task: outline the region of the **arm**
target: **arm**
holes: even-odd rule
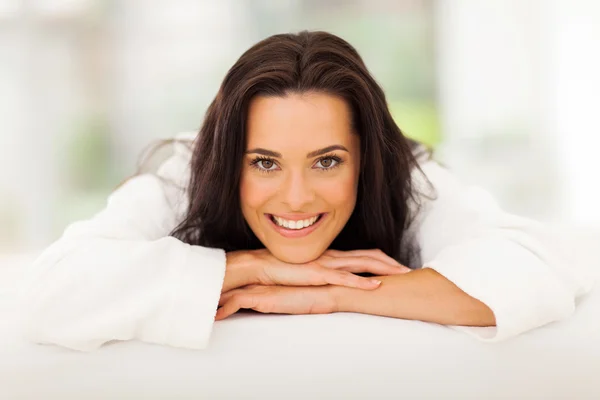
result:
[[[407,319],[427,321],[447,325],[482,326],[495,326],[494,314],[486,305],[466,294],[451,282],[432,269],[427,268],[400,275],[379,277],[382,282],[381,286],[373,291],[366,291],[342,287],[330,287],[334,299],[335,311],[340,312],[353,312]]]
[[[377,303],[380,315],[386,301],[403,303],[399,313],[406,315],[404,302],[411,303],[412,311],[408,312],[411,318],[437,322],[443,320],[453,328],[487,341],[498,341],[570,316],[575,310],[575,298],[589,291],[592,285],[579,266],[572,264],[566,240],[548,227],[534,221],[509,214],[501,210],[490,195],[482,189],[464,185],[448,171],[434,162],[426,162],[421,168],[435,190],[433,200],[424,200],[409,231],[419,246],[423,270],[411,272],[405,276],[395,278],[372,294],[384,300]],[[415,183],[426,194],[429,186],[420,173],[415,171]],[[497,327],[469,327],[463,325],[493,325],[493,319]],[[409,291],[401,295],[393,289]],[[493,312],[492,318],[482,304]]]
[[[129,180],[112,194],[105,209],[89,220],[75,223],[68,227],[61,238],[42,253],[35,262],[28,277],[28,283],[22,291],[21,303],[22,327],[24,335],[33,342],[55,344],[74,349],[90,351],[111,340],[137,339],[146,342],[201,349],[206,346],[210,335],[225,273],[225,253],[221,250],[188,245],[168,235],[177,224],[186,208],[185,192],[180,188],[186,183],[190,153],[185,145],[176,142],[174,155],[161,165],[157,175],[140,175]]]

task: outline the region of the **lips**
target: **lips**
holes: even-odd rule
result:
[[[305,218],[299,218],[287,219],[277,215],[271,215],[271,219],[278,225],[287,229],[296,230],[303,229],[311,226],[316,223],[321,216],[320,214]]]
[[[306,236],[315,231],[323,222],[326,219],[327,213],[319,213],[321,214],[291,215],[286,215],[287,219],[280,214],[275,215],[273,214],[264,214],[275,231],[287,238],[297,238]]]

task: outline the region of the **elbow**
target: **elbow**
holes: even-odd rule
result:
[[[57,304],[45,303],[43,298],[35,301],[28,302],[21,307],[18,325],[19,332],[23,339],[30,343],[44,345],[55,345],[69,349],[88,352],[97,349],[106,341],[84,332],[85,328],[81,323],[80,319],[71,318],[65,313],[60,312],[61,307]]]
[[[468,296],[468,299],[463,310],[459,323],[455,323],[452,325],[457,325],[477,327],[494,327],[497,325],[495,313],[493,311],[489,306],[477,299],[468,295],[463,292],[464,296]]]
[[[22,289],[19,294],[17,310],[17,326],[18,334],[26,341],[35,344],[50,344],[81,351],[90,351],[100,346],[103,341],[89,340],[94,337],[82,331],[86,330],[85,316],[79,313],[86,307],[72,291],[67,290],[70,285],[68,280],[60,284],[55,281],[51,284],[38,276],[33,283]]]
[[[18,327],[19,332],[23,339],[34,344],[53,344],[64,345],[61,332],[68,331],[69,328],[65,322],[64,318],[60,318],[58,310],[63,309],[60,305],[43,295],[30,290],[25,290],[22,294],[19,302]]]

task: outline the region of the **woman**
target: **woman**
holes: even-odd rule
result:
[[[244,308],[266,313],[294,314],[356,312],[445,324],[469,332],[481,340],[498,341],[573,314],[575,298],[588,290],[557,252],[553,239],[539,224],[502,212],[485,192],[464,186],[449,172],[423,154],[423,147],[405,138],[390,116],[385,97],[354,48],[339,38],[321,31],[271,36],[246,51],[227,74],[206,115],[199,135],[183,136],[174,141],[175,152],[155,174],[139,175],[127,181],[112,194],[106,208],[90,220],[74,224],[35,261],[36,275],[25,294],[24,323],[26,337],[35,342],[56,344],[79,350],[92,350],[111,340],[135,340],[196,349],[207,346],[214,320],[221,320]]]

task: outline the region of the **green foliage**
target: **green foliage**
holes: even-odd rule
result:
[[[423,143],[434,149],[441,141],[441,136],[439,126],[438,114],[434,104],[431,102],[423,102],[407,100],[408,101],[394,101],[389,104],[390,111],[397,124],[406,136]]]
[[[110,148],[110,132],[105,122],[101,119],[94,118],[75,125],[74,133],[67,137],[65,159],[63,164],[65,169],[63,176],[67,177],[68,185],[72,190],[79,191],[94,190],[102,188],[106,186],[109,180],[111,155]]]

